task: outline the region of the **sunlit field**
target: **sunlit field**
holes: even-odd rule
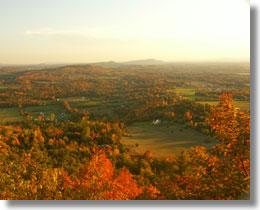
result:
[[[178,155],[183,151],[188,148],[199,145],[209,147],[216,143],[216,139],[206,135],[204,135],[197,131],[193,129],[182,126],[184,125],[176,124],[168,125],[167,121],[161,125],[153,125],[152,122],[138,122],[140,123],[135,123],[129,126],[127,130],[129,136],[122,138],[122,143],[130,146],[134,150],[138,152],[143,153],[148,150],[152,152],[155,157],[164,157],[164,158],[169,156]]]

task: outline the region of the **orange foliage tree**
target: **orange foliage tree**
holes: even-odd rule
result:
[[[68,197],[72,199],[102,200],[125,200],[134,199],[143,192],[132,177],[131,173],[125,168],[121,169],[117,174],[111,162],[102,151],[94,155],[90,161],[82,168],[77,179],[73,179],[67,175],[65,179],[68,181],[65,183],[65,187],[68,193]]]
[[[167,199],[224,199],[243,199],[248,198],[249,194],[250,180],[250,117],[248,113],[245,113],[234,107],[231,95],[226,93],[220,97],[220,103],[212,108],[208,121],[209,125],[213,131],[219,143],[209,149],[203,146],[195,147],[177,157],[172,161],[172,165],[176,166],[175,174],[171,176],[167,175],[161,178],[158,187]]]

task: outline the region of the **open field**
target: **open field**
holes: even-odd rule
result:
[[[184,129],[182,125],[177,124],[168,126],[166,125],[154,125],[150,122],[140,122],[132,124],[128,127],[128,131],[130,135],[129,137],[123,137],[122,142],[134,148],[138,152],[144,152],[150,150],[155,156],[159,157],[163,157],[171,155],[177,154],[181,151],[190,147],[199,145],[210,146],[215,143],[215,139],[204,135],[192,129],[188,128]],[[136,143],[138,145],[136,148]]]
[[[243,111],[250,111],[250,102],[248,101],[234,101],[234,106],[240,108],[242,112]],[[198,103],[204,104],[215,105],[216,105],[220,102],[218,101],[198,101]]]
[[[195,96],[195,89],[191,88],[176,88],[175,90],[174,88],[174,92],[176,95],[183,96],[185,98],[189,99],[194,100]]]
[[[50,104],[48,105],[29,106],[24,108],[24,111],[29,114],[34,118],[42,114],[46,116],[48,116],[53,113],[59,118],[59,117],[63,112],[63,117],[67,116],[64,113],[66,112],[64,108],[59,104]],[[19,111],[18,107],[13,107],[9,108],[0,108],[0,118],[1,124],[10,123],[19,122],[24,120],[24,118]]]
[[[40,114],[49,115],[53,113],[57,115],[58,115],[65,112],[65,109],[59,104],[50,104],[48,105],[32,106],[25,107],[24,110],[28,113],[32,115],[34,117],[36,117],[40,115]]]
[[[10,108],[0,108],[0,120],[1,124],[4,124],[10,122],[16,122],[24,120],[22,119],[24,118],[20,115],[19,110],[17,107],[12,107]]]
[[[193,96],[195,94],[195,90],[192,88],[176,88],[174,91],[176,94],[186,96]]]

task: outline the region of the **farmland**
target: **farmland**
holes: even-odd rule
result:
[[[243,111],[250,111],[250,102],[248,101],[234,101],[234,106],[242,110]],[[218,101],[198,101],[198,103],[212,105],[210,106],[215,105],[216,105],[220,102]]]
[[[0,75],[0,186],[5,186],[0,193],[0,198],[23,199],[92,199],[98,198],[115,199],[227,199],[240,199],[248,196],[250,163],[249,158],[250,114],[250,77],[248,63],[221,63],[217,64],[209,63],[186,64],[182,63],[154,65],[119,65],[102,63],[98,64],[54,66],[41,68],[15,67],[2,67]],[[96,189],[98,184],[103,189]]]
[[[149,149],[157,156],[164,156],[176,154],[183,149],[198,145],[210,146],[215,142],[208,135],[207,127],[204,122],[209,110],[209,106],[218,105],[220,92],[227,91],[233,93],[235,99],[234,106],[239,108],[243,111],[249,112],[249,91],[248,84],[250,75],[245,73],[247,69],[247,65],[236,66],[238,73],[232,72],[222,64],[217,73],[214,66],[209,64],[201,65],[179,65],[139,66],[125,66],[114,68],[106,68],[98,66],[67,66],[54,69],[35,70],[11,71],[8,77],[8,70],[2,77],[2,84],[0,89],[3,104],[0,113],[1,124],[9,124],[23,121],[30,116],[34,119],[41,115],[48,120],[53,113],[58,121],[78,119],[77,115],[87,112],[92,118],[113,121],[123,121],[126,125],[126,129],[131,137],[123,137],[122,141],[127,145],[138,145],[135,150],[142,153]],[[185,113],[191,111],[193,115],[192,127],[185,118]],[[150,123],[156,119],[162,120],[163,125],[155,127]]]
[[[185,128],[178,124],[167,125],[163,125],[157,126],[152,124],[152,122],[142,122],[138,123],[135,123],[129,126],[128,129],[129,136],[122,139],[122,142],[139,152],[143,153],[149,149],[155,156],[160,157],[165,157],[178,154],[186,148],[198,145],[202,145],[210,147],[217,142],[214,138],[202,134],[194,130],[189,128]]]
[[[134,149],[142,153],[150,149],[157,156],[165,156],[179,153],[183,149],[198,145],[211,146],[214,142],[208,135],[207,127],[204,122],[210,107],[218,104],[220,92],[227,91],[233,93],[235,99],[234,106],[239,108],[243,111],[249,112],[249,91],[248,84],[250,75],[245,73],[247,65],[236,66],[238,73],[228,71],[223,73],[226,69],[225,65],[220,65],[219,72],[211,71],[212,65],[194,65],[190,66],[177,64],[179,65],[139,66],[125,66],[114,68],[106,68],[98,66],[67,66],[54,69],[35,70],[11,71],[8,77],[8,70],[2,78],[1,93],[3,106],[0,113],[1,124],[9,124],[23,121],[30,116],[34,119],[41,115],[48,120],[53,113],[58,121],[78,119],[77,115],[88,113],[92,118],[113,121],[123,121],[126,125],[126,129],[131,137],[123,137],[122,141],[127,145],[140,145]],[[191,112],[193,116],[192,126],[186,121],[185,112]],[[155,127],[150,123],[156,119],[162,120],[163,125]]]

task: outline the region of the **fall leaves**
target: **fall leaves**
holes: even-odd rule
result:
[[[80,121],[74,122],[37,121],[37,123],[21,125],[0,126],[0,199],[71,199],[104,200],[153,199],[214,199],[218,200],[229,199],[243,199],[249,196],[250,184],[250,117],[248,113],[241,112],[233,106],[231,94],[222,94],[220,103],[216,106],[212,107],[207,120],[208,125],[218,142],[214,147],[208,148],[202,146],[194,147],[176,156],[165,159],[155,159],[149,150],[143,154],[134,154],[120,142],[120,138],[124,131],[124,124],[119,122],[107,122],[96,120],[91,120],[87,117],[83,117]],[[184,115],[187,121],[191,121],[195,116],[188,110]]]
[[[121,154],[119,139],[124,125],[121,123],[113,123],[90,120],[84,117],[81,121],[76,123],[68,122],[58,125],[53,122],[39,121],[31,127],[5,126],[0,127],[0,187],[2,191],[0,194],[1,199],[102,199],[117,200],[134,199],[142,193],[142,189],[138,185],[129,170],[124,167],[120,169],[116,169],[114,165],[108,157],[117,156]]]
[[[138,186],[136,182],[132,177],[131,173],[125,168],[121,169],[116,176],[115,170],[111,162],[101,150],[98,154],[94,155],[90,161],[90,162],[84,165],[79,174],[79,178],[73,179],[66,177],[66,189],[72,190],[71,199],[101,200],[124,200],[135,199],[143,190]]]
[[[240,111],[240,110],[233,107],[232,98],[230,94],[223,94],[221,97],[221,102],[218,106],[214,107],[208,120],[211,127],[216,134],[218,139],[222,143],[217,147],[218,152],[221,152],[226,159],[231,158],[234,163],[239,167],[246,178],[248,178],[250,171],[250,118],[249,114]]]

